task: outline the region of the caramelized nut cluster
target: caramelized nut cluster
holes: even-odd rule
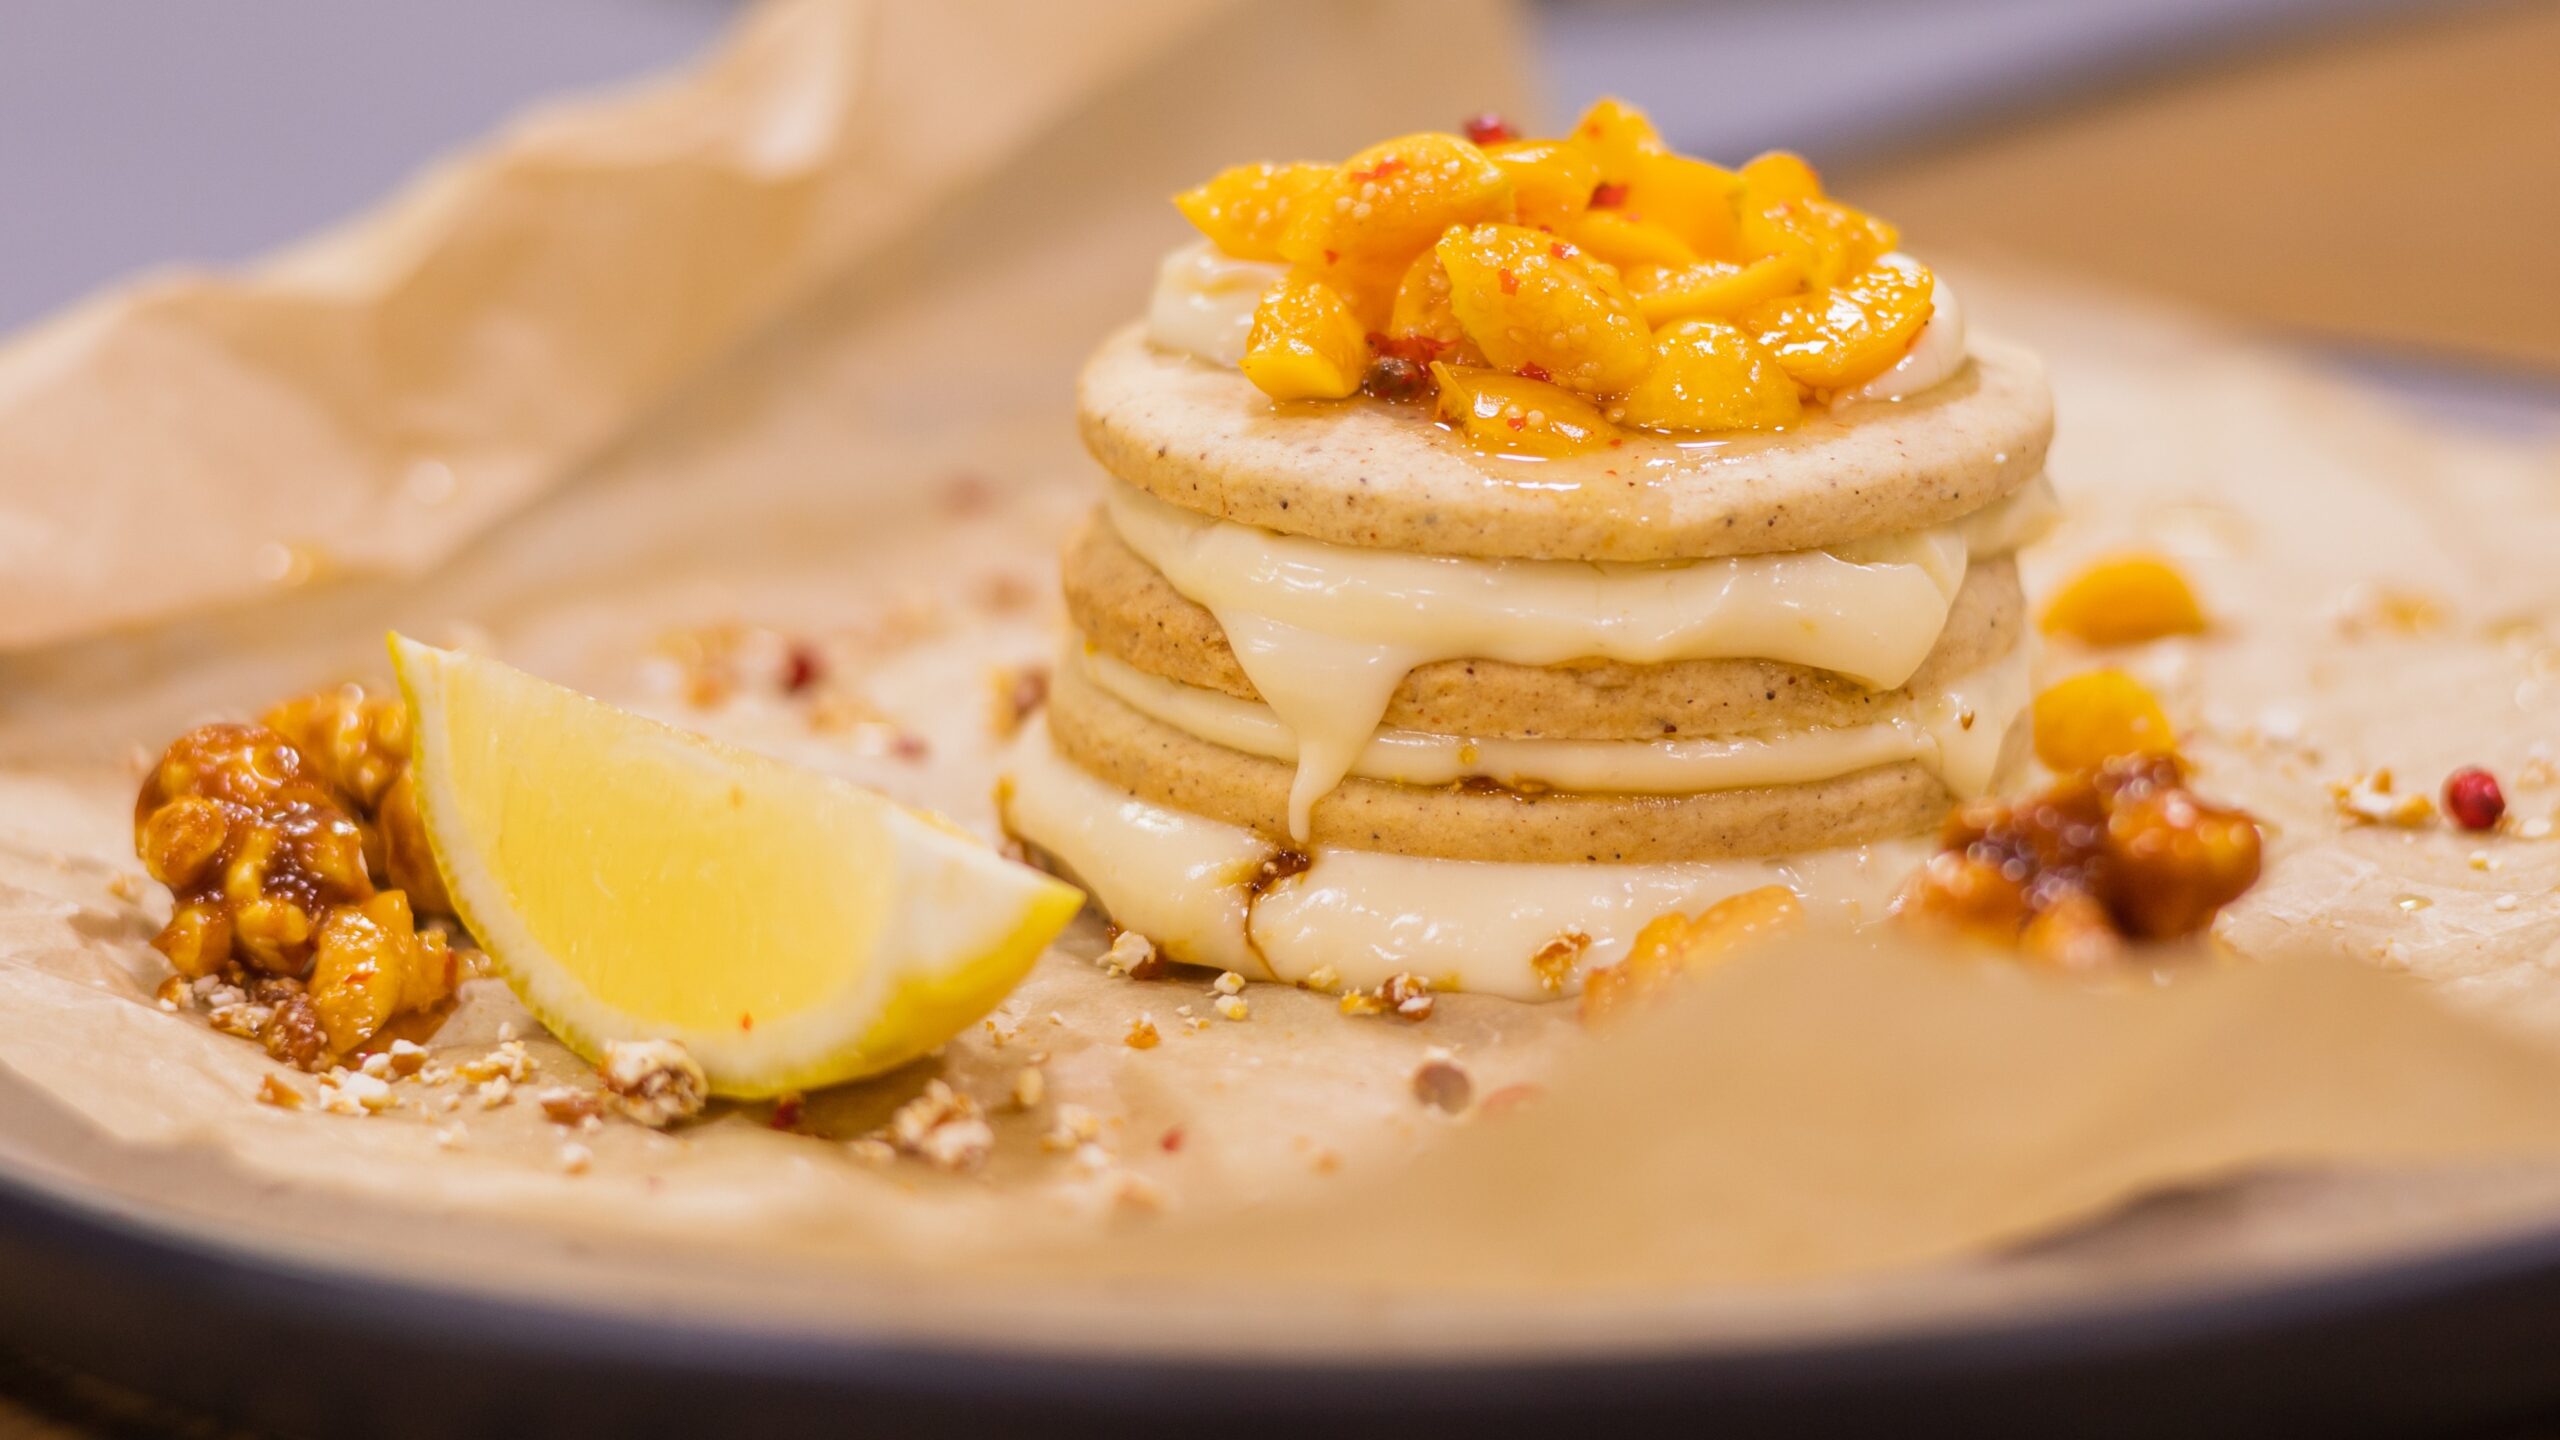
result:
[[[451,991],[456,963],[442,933],[419,930],[411,903],[439,911],[449,909],[417,820],[405,712],[350,687],[294,700],[271,711],[264,725],[209,723],[178,738],[146,778],[135,805],[136,849],[148,872],[173,892],[176,910],[153,943],[188,980],[220,976],[242,987],[261,1016],[257,1034],[278,1058],[314,1071],[372,1038],[394,1015],[439,1004]]]
[[[1467,136],[1430,131],[1387,140],[1336,164],[1237,165],[1174,200],[1180,210],[1225,255],[1289,267],[1261,300],[1241,364],[1248,378],[1277,401],[1441,396],[1440,418],[1484,448],[1547,457],[1618,443],[1621,426],[1675,432],[1776,428],[1795,422],[1806,399],[1822,399],[1885,372],[1906,352],[1933,312],[1934,277],[1894,252],[1895,228],[1826,196],[1814,171],[1796,156],[1773,152],[1732,171],[1672,151],[1641,111],[1603,99],[1562,139],[1523,139],[1497,120],[1471,122]]]
[[[2259,878],[2262,843],[2256,822],[2243,811],[2207,803],[2188,790],[2182,763],[2172,754],[2138,754],[2109,759],[2091,770],[2066,776],[2040,793],[2015,801],[1984,799],[1960,807],[1946,823],[1942,847],[1904,892],[1900,912],[1917,921],[2072,967],[2103,963],[2119,955],[2127,941],[2169,941],[2199,933]]]

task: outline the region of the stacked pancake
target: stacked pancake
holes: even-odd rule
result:
[[[1218,291],[1282,284],[1231,256],[1193,253],[1168,263],[1150,323],[1107,340],[1083,374],[1079,406],[1087,446],[1112,477],[1102,503],[1064,549],[1063,584],[1076,633],[1059,665],[1045,722],[1026,732],[1001,794],[1012,833],[1176,959],[1305,983],[1367,988],[1397,974],[1528,999],[1571,993],[1588,969],[1615,961],[1647,919],[1777,881],[1818,902],[1876,908],[1910,861],[1889,843],[1933,830],[1956,800],[1985,793],[2025,750],[2027,623],[2012,553],[2048,520],[2049,391],[2032,356],[1957,331],[1953,352],[1914,394],[1825,399],[1776,431],[1671,436],[1630,430],[1579,454],[1505,454],[1405,403],[1280,404],[1233,362],[1244,327],[1214,318]],[[1941,286],[1933,325],[1960,324]]]

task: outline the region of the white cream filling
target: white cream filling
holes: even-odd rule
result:
[[[1880,375],[1836,395],[1831,404],[1835,411],[1863,401],[1898,400],[1917,395],[1955,377],[1967,361],[1966,323],[1962,306],[1954,288],[1942,274],[1935,274],[1932,293],[1932,313],[1902,358]],[[1917,261],[1896,251],[1878,262],[1908,269],[1917,267]]]
[[[1792,888],[1818,917],[1854,922],[1882,917],[1896,887],[1930,848],[1922,837],[1773,858],[1642,865],[1540,864],[1444,860],[1330,848],[1315,849],[1310,867],[1253,896],[1248,884],[1273,847],[1251,831],[1141,800],[1058,757],[1043,724],[1027,725],[1010,758],[1007,818],[1016,833],[1068,866],[1119,924],[1146,935],[1177,960],[1297,983],[1330,969],[1345,987],[1372,988],[1399,972],[1425,976],[1440,987],[1535,1001],[1579,990],[1579,970],[1560,991],[1549,990],[1529,962],[1550,941],[1577,934],[1588,938],[1580,970],[1617,963],[1644,922],[1672,910],[1692,913],[1726,896],[1775,883]]]
[[[1935,645],[1972,554],[2006,553],[2051,516],[2052,496],[2042,480],[1958,523],[1850,547],[1652,565],[1433,556],[1347,546],[1258,529],[1180,509],[1115,481],[1108,492],[1108,514],[1123,540],[1186,597],[1212,611],[1255,689],[1295,738],[1297,773],[1291,797],[1291,831],[1303,839],[1313,804],[1346,776],[1377,730],[1389,698],[1410,669],[1435,661],[1480,658],[1541,667],[1594,657],[1638,663],[1717,658],[1770,659],[1830,670],[1878,690],[1902,686]]]
[[[1805,726],[1752,735],[1613,741],[1471,738],[1396,728],[1378,728],[1352,758],[1349,774],[1382,781],[1437,787],[1480,776],[1513,788],[1536,787],[1582,793],[1679,794],[1826,780],[1892,762],[1919,761],[1962,799],[1989,792],[2005,737],[2029,701],[2029,647],[2022,643],[1997,662],[1871,723],[1849,726]],[[1205,741],[1248,754],[1295,764],[1300,752],[1294,731],[1268,706],[1146,673],[1087,645],[1071,659],[1097,687],[1143,714]]]
[[[1288,272],[1282,264],[1232,258],[1204,239],[1169,252],[1159,266],[1147,313],[1147,335],[1152,344],[1230,367],[1240,364],[1260,297]]]

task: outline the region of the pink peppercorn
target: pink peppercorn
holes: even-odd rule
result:
[[[2485,831],[2494,827],[2505,812],[2505,801],[2495,776],[2481,767],[2462,767],[2447,777],[2443,790],[2443,804],[2448,815],[2464,830]]]

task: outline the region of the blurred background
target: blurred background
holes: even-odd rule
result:
[[[2533,0],[1548,0],[1530,5],[1558,124],[1599,93],[1621,92],[1649,108],[1682,148],[1731,161],[1776,144],[1805,151],[1845,195],[1900,222],[1917,246],[2017,261],[2187,303],[2314,349],[2325,359],[2498,427],[2560,427],[2560,2]],[[419,164],[539,98],[667,67],[707,46],[736,14],[727,0],[226,0],[220,6],[9,0],[0,24],[0,329],[20,325],[115,277],[155,262],[238,262],[362,207]]]

